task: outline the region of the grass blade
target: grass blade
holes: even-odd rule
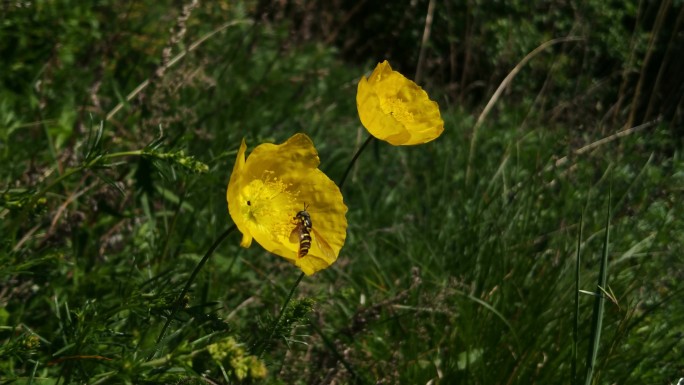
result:
[[[605,229],[605,235],[600,268],[598,284],[595,293],[596,294],[592,319],[592,329],[586,365],[586,370],[585,385],[590,385],[592,381],[599,345],[605,304],[605,297],[601,289],[607,286],[607,275],[608,249],[610,229],[611,207],[611,192],[609,188],[608,199],[608,204]]]
[[[578,340],[579,318],[579,297],[580,291],[579,287],[580,275],[580,267],[581,245],[583,234],[583,213],[580,218],[579,229],[577,240],[576,262],[575,277],[575,306],[574,313],[573,338],[571,372],[571,381],[573,385],[577,385],[577,362]]]

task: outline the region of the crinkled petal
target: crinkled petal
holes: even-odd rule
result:
[[[372,135],[393,145],[415,145],[429,142],[440,136],[443,131],[443,124],[437,103],[429,99],[427,93],[419,86],[399,73],[392,70],[388,62],[381,62],[368,78],[363,77],[359,82],[357,92],[357,108],[361,122]]]

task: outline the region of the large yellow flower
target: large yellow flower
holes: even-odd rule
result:
[[[359,81],[356,100],[360,119],[365,128],[375,137],[388,142],[393,145],[415,145],[429,142],[440,136],[443,131],[444,126],[437,103],[429,99],[427,93],[419,86],[396,71],[393,71],[388,62],[384,61],[378,64],[369,78],[364,77]]]
[[[243,138],[227,190],[228,209],[233,220],[243,235],[241,246],[249,247],[254,239],[269,252],[282,256],[300,268],[305,274],[310,275],[331,265],[337,258],[346,238],[347,221],[345,215],[347,210],[340,191],[336,184],[317,168],[320,160],[311,140],[305,134],[296,134],[282,144],[260,144],[245,160],[246,144]],[[302,227],[297,215],[303,209],[309,213],[311,221],[311,245],[306,255],[299,257]]]

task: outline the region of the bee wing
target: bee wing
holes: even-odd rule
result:
[[[334,252],[323,236],[320,235],[316,230],[312,228],[311,230],[313,241],[321,252],[322,252],[324,256],[330,259],[337,259]]]
[[[301,224],[297,224],[294,228],[290,234],[289,238],[290,242],[294,243],[298,243],[300,242],[301,230]]]

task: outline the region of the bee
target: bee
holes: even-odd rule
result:
[[[312,244],[312,240],[320,250],[324,256],[334,260],[335,256],[333,250],[321,235],[314,229],[310,213],[307,211],[308,205],[304,204],[304,209],[298,212],[292,219],[296,222],[296,226],[291,235],[291,240],[299,242],[298,258],[302,258],[308,254]]]

